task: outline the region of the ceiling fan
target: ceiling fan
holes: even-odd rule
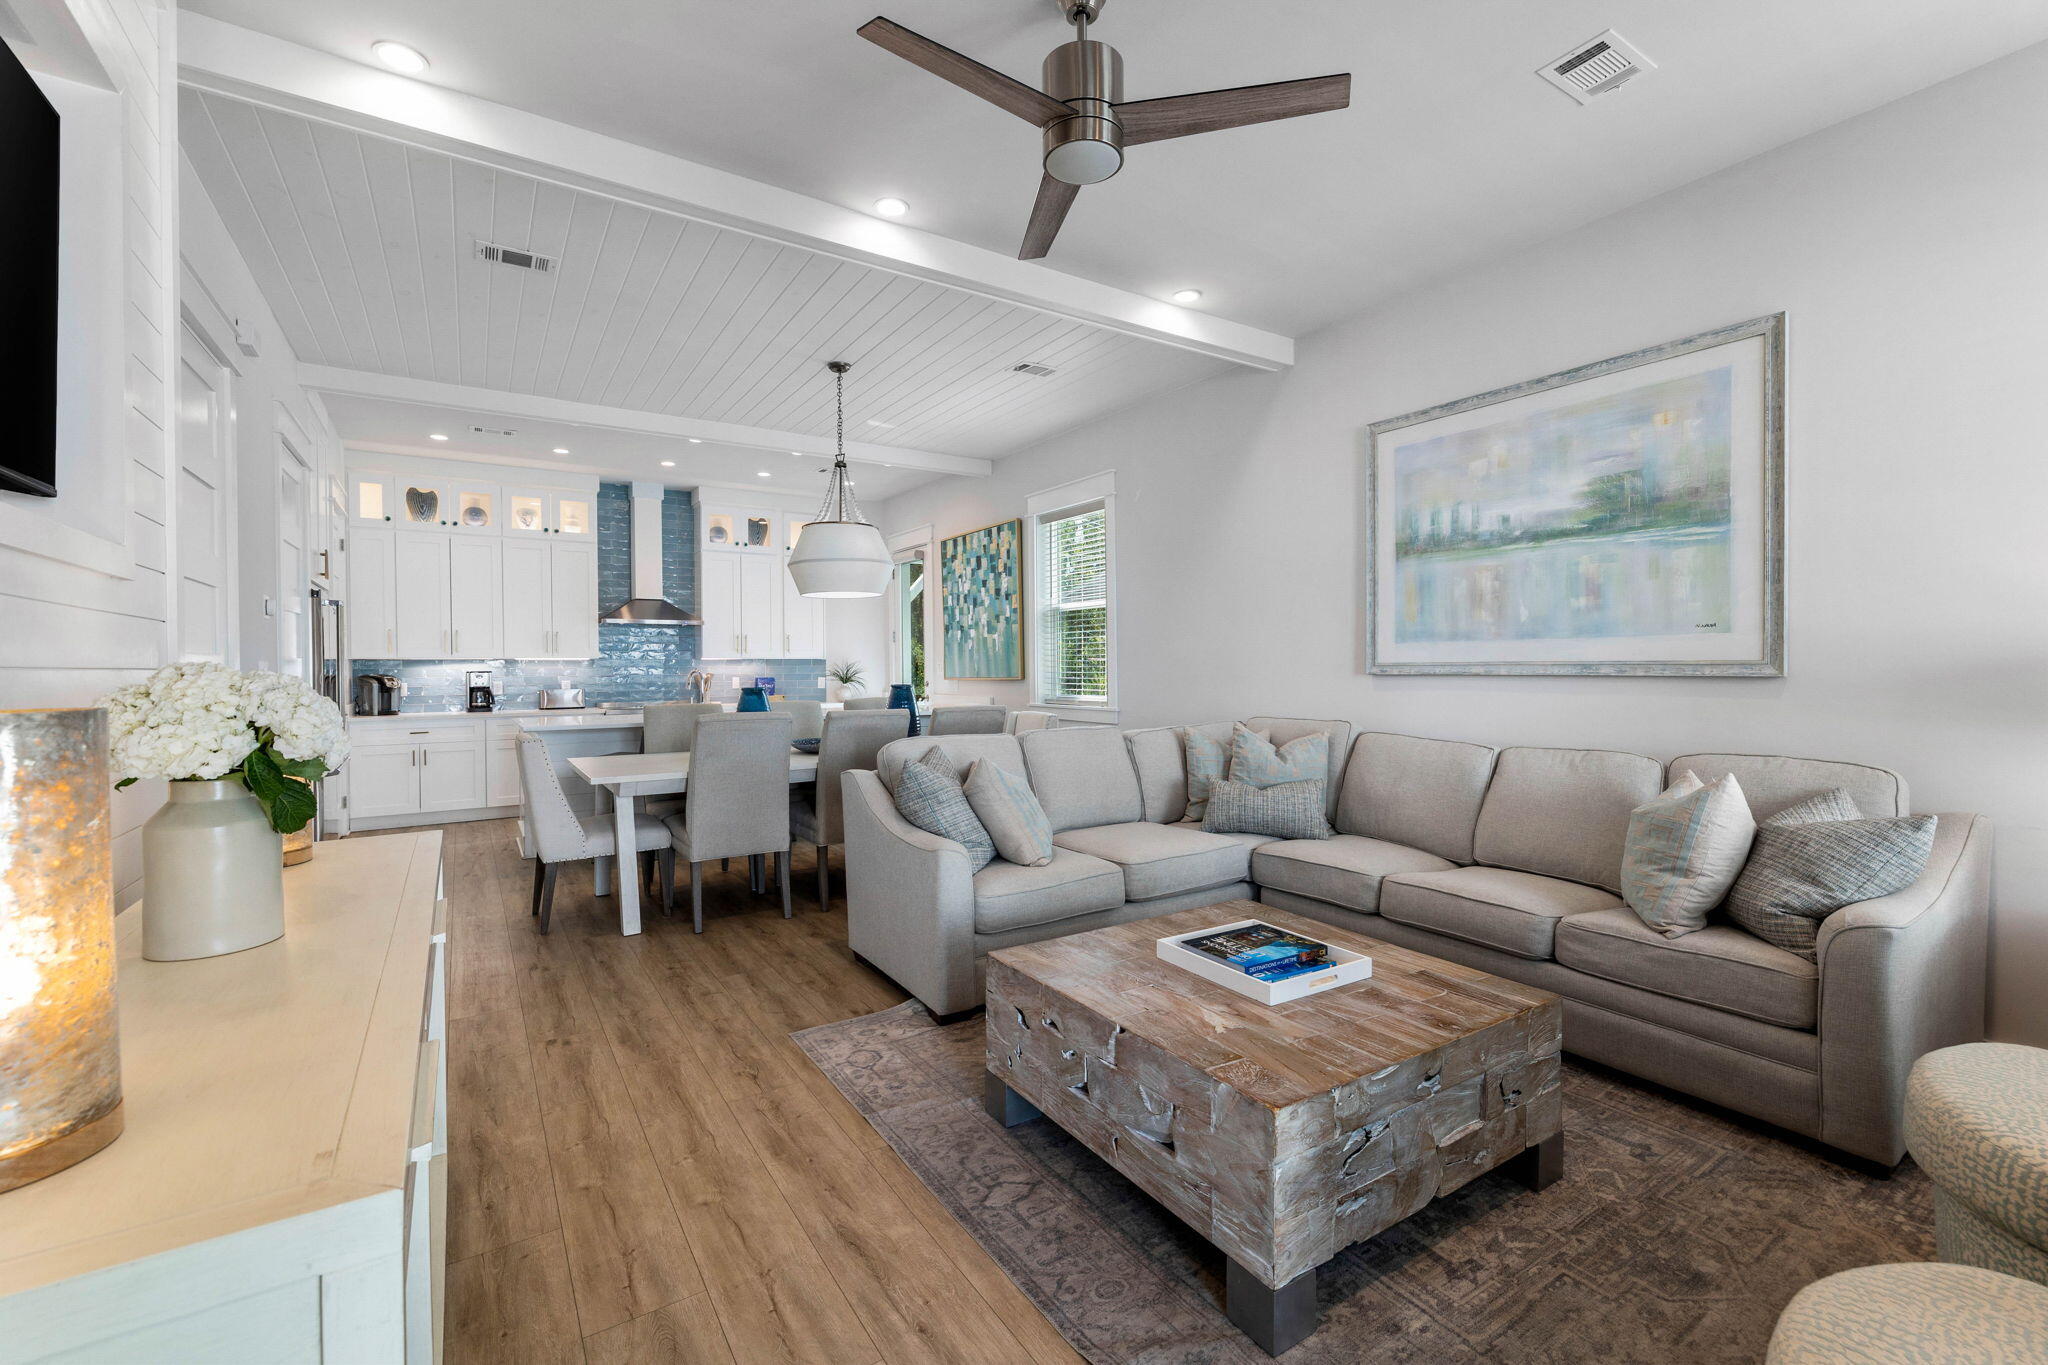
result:
[[[1078,36],[1054,49],[1044,60],[1040,91],[879,16],[858,28],[859,35],[1042,129],[1044,173],[1018,258],[1027,260],[1045,257],[1080,187],[1109,179],[1120,169],[1128,146],[1348,107],[1351,74],[1347,73],[1124,103],[1122,57],[1114,48],[1087,36],[1108,0],[1052,0]]]

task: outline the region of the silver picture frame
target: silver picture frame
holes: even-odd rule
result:
[[[1365,522],[1366,593],[1364,619],[1367,672],[1374,675],[1633,676],[1770,678],[1785,676],[1784,611],[1784,412],[1786,315],[1780,311],[1371,424],[1368,430]],[[1381,543],[1382,502],[1395,494],[1382,488],[1384,455],[1395,433],[1546,392],[1568,389],[1621,372],[1751,340],[1758,340],[1753,405],[1760,410],[1741,415],[1761,422],[1756,452],[1758,488],[1749,514],[1759,519],[1755,539],[1759,562],[1752,587],[1757,647],[1752,658],[1650,657],[1623,659],[1406,660],[1390,658],[1380,630],[1384,588],[1392,582],[1394,545]]]

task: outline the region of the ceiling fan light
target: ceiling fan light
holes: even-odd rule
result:
[[[1071,185],[1088,185],[1102,182],[1114,176],[1120,170],[1123,160],[1122,150],[1112,142],[1090,138],[1078,138],[1057,143],[1046,152],[1043,168],[1055,179]]]

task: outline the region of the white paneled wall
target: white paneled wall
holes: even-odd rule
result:
[[[176,603],[166,589],[174,539],[174,501],[165,492],[169,453],[167,381],[174,374],[177,306],[172,242],[177,204],[174,16],[153,0],[70,0],[68,10],[99,69],[66,64],[60,77],[35,44],[18,48],[59,110],[65,132],[59,449],[60,496],[52,501],[0,493],[0,708],[89,705],[106,691],[155,667],[166,657]],[[113,798],[116,880],[124,903],[139,877],[139,825],[161,800],[160,784],[142,784]],[[23,20],[39,40],[60,20],[30,13]]]

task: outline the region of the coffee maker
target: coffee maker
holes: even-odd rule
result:
[[[487,670],[471,670],[466,672],[467,696],[467,710],[471,712],[489,712],[496,708],[497,700],[495,692],[491,685],[491,673]]]
[[[407,684],[397,676],[380,674],[361,674],[354,679],[354,705],[356,714],[364,716],[394,715],[399,713],[399,705],[407,690]]]

